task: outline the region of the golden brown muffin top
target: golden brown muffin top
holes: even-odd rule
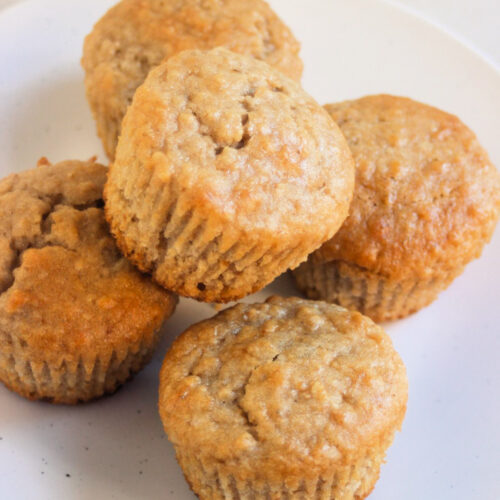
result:
[[[354,182],[353,165],[349,149],[339,129],[324,110],[294,82],[266,64],[251,58],[219,48],[208,51],[185,51],[169,59],[153,70],[137,92],[124,120],[115,162],[112,167],[106,189],[119,188],[126,180],[129,169],[152,169],[159,178],[173,185],[179,202],[186,209],[203,210],[210,214],[209,221],[211,225],[223,224],[229,232],[233,229],[267,236],[283,243],[299,241],[304,238],[325,241],[336,231],[346,216]]]
[[[173,443],[207,461],[215,460],[230,474],[235,470],[237,478],[271,479],[308,478],[331,472],[332,466],[345,464],[365,455],[369,447],[378,447],[385,437],[400,426],[406,409],[407,383],[405,369],[387,334],[368,318],[335,305],[296,298],[272,297],[262,304],[240,304],[190,328],[176,340],[166,357],[160,375],[160,412],[165,429]]]
[[[482,244],[490,240],[500,212],[500,176],[474,134],[456,116],[406,98],[387,95],[377,95],[325,106],[344,134],[351,149],[356,167],[356,185],[349,216],[337,234],[314,255],[319,261],[342,260],[393,278],[415,277],[424,278],[435,277],[462,266],[480,255]]]
[[[96,356],[110,355],[115,350],[134,348],[135,343],[139,347],[145,337],[151,336],[160,326],[165,316],[171,314],[175,306],[176,298],[156,285],[147,277],[138,272],[119,252],[107,228],[102,207],[102,191],[107,171],[105,167],[91,160],[87,162],[67,161],[52,165],[43,159],[37,168],[9,176],[0,181],[0,329],[18,339],[26,350],[31,351],[29,359],[57,362],[81,360],[91,366]]]

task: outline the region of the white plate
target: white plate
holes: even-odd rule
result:
[[[496,500],[500,499],[500,435],[498,428],[500,411],[499,330],[500,234],[498,230],[493,242],[438,301],[412,317],[386,326],[407,366],[410,383],[409,406],[402,433],[398,434],[371,500],[475,499]],[[183,299],[174,317],[166,324],[167,338],[152,364],[115,395],[88,405],[68,408],[28,402],[0,387],[0,499],[192,499],[157,416],[157,373],[168,343],[189,324],[214,313],[210,306]],[[375,0],[277,0],[271,2],[301,40],[306,69],[303,82],[306,89],[322,103],[379,92],[407,95],[456,113],[475,130],[496,163],[500,163],[499,123],[500,109],[500,75],[474,53],[434,27],[389,4]],[[38,157],[45,155],[54,161],[72,158],[84,159],[96,154],[105,161],[84,97],[83,76],[79,64],[83,37],[112,1],[106,0],[30,0],[0,12],[0,175],[33,167]],[[286,276],[257,296],[261,299],[271,291],[293,295],[293,286]]]

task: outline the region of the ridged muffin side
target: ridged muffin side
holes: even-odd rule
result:
[[[40,400],[62,404],[74,404],[86,402],[112,393],[150,362],[161,336],[158,328],[152,337],[145,338],[140,345],[131,347],[127,350],[117,349],[108,353],[92,355],[83,355],[76,360],[64,359],[64,354],[60,353],[58,360],[54,363],[52,356],[40,356],[41,359],[34,360],[32,352],[19,342],[19,337],[0,332],[0,343],[1,347],[12,346],[0,355],[0,379],[8,389],[30,400]]]
[[[171,58],[151,72],[145,83],[137,91],[125,119],[115,161],[111,167],[105,190],[107,219],[122,251],[141,269],[152,273],[157,282],[179,294],[205,301],[225,302],[241,298],[263,287],[288,268],[297,266],[312,251],[333,235],[347,215],[354,179],[352,159],[344,138],[326,112],[294,82],[262,62],[221,49],[209,51],[186,51]]]
[[[368,318],[335,305],[294,298],[286,299],[274,297],[261,304],[240,304],[191,327],[176,340],[165,358],[160,375],[159,409],[165,430],[175,447],[178,460],[189,484],[201,499],[222,499],[247,498],[352,500],[365,498],[375,485],[384,456],[404,418],[407,396],[407,380],[404,366],[386,333]]]
[[[71,404],[86,401],[112,392],[148,362],[160,338],[160,328],[164,319],[172,314],[177,301],[176,297],[157,286],[150,278],[138,272],[119,252],[112,238],[104,217],[102,191],[107,169],[91,160],[87,162],[67,161],[52,165],[43,160],[36,169],[11,175],[0,181],[0,381],[14,391],[30,399],[42,399],[57,403]]]
[[[367,315],[376,322],[389,321],[405,317],[412,314],[433,302],[441,291],[447,288],[461,270],[456,270],[448,276],[433,277],[427,280],[423,279],[390,279],[383,275],[371,272],[358,266],[339,260],[335,260],[327,262],[316,262],[312,259],[308,259],[292,272],[299,289],[303,291],[308,298],[335,303],[352,310],[356,310]]]

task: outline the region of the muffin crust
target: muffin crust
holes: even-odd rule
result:
[[[354,157],[356,168],[356,187],[349,215],[338,233],[317,252],[316,256],[320,261],[343,260],[395,279],[414,277],[426,279],[460,268],[473,259],[479,257],[484,243],[490,240],[500,212],[500,176],[474,134],[455,116],[407,98],[384,95],[377,95],[325,107],[343,131]]]

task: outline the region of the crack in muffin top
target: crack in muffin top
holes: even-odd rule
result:
[[[348,218],[336,235],[314,254],[313,259],[320,261],[342,260],[393,278],[418,277],[427,279],[463,266],[481,253],[482,247],[491,237],[500,212],[500,176],[474,134],[456,116],[407,98],[385,95],[377,95],[325,106],[344,134],[353,154],[356,172],[356,184]]]
[[[175,341],[164,362],[160,376],[160,411],[166,431],[174,444],[192,452],[202,460],[214,460],[238,471],[238,477],[274,474],[285,477],[295,474],[307,478],[309,467],[313,474],[330,470],[332,463],[342,464],[366,453],[370,446],[380,443],[400,425],[406,408],[407,386],[405,369],[387,334],[368,318],[335,305],[295,298],[285,299],[273,296],[263,304],[240,304],[190,328]]]
[[[294,239],[309,236],[333,234],[346,215],[353,188],[353,166],[348,147],[338,128],[324,110],[294,82],[262,62],[220,48],[209,51],[185,51],[154,69],[137,92],[125,118],[115,161],[111,169],[108,185],[123,190],[127,169],[153,169],[160,180],[175,183],[178,196],[187,206],[204,207],[226,223],[232,223],[248,233],[258,230]]]
[[[4,332],[16,335],[27,349],[32,349],[35,361],[43,350],[45,360],[50,350],[58,357],[63,348],[68,358],[81,354],[84,345],[90,354],[100,349],[111,350],[122,345],[123,341],[142,343],[142,335],[151,335],[160,325],[166,314],[172,312],[176,302],[174,296],[160,288],[140,273],[122,256],[109,232],[104,216],[102,194],[107,168],[91,160],[87,162],[67,161],[52,165],[42,158],[38,168],[9,176],[0,181],[0,335]]]

